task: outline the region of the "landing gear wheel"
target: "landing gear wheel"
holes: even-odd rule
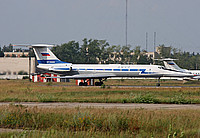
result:
[[[79,86],[83,86],[84,84],[85,83],[81,82],[80,81]]]
[[[160,87],[160,77],[159,77],[156,84],[157,87]]]
[[[84,81],[83,86],[87,86],[88,85],[86,81],[85,83]]]
[[[95,82],[95,86],[101,86],[103,83],[104,82]]]
[[[160,83],[158,83],[155,85],[159,87],[160,85]]]
[[[81,82],[80,81],[79,86],[87,86],[87,82]]]

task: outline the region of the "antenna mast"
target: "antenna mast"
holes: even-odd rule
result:
[[[127,10],[128,0],[126,0],[126,22],[125,33],[126,45],[127,47],[127,34],[128,36],[127,31]]]
[[[147,48],[148,46],[148,33],[146,31],[146,51],[149,49]]]
[[[156,41],[156,32],[154,32],[154,51],[155,53]]]

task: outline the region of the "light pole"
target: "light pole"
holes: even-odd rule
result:
[[[127,34],[128,36],[127,31],[127,15],[128,17],[127,12],[128,0],[126,0],[126,22],[125,33],[126,45],[127,47]]]
[[[30,79],[31,75],[31,54],[30,56],[31,52],[31,48],[29,48],[29,80],[31,83],[31,77]]]

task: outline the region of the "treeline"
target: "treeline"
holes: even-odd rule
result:
[[[52,48],[53,53],[61,60],[65,61],[66,62],[79,63],[92,64],[96,63],[107,64],[158,64],[163,65],[163,63],[158,61],[153,61],[153,57],[151,56],[147,56],[147,51],[143,50],[140,46],[137,46],[133,48],[132,49],[130,45],[126,46],[114,45],[109,45],[109,44],[106,40],[88,39],[84,38],[82,44],[78,42],[74,41],[70,41],[67,43],[62,44]],[[155,54],[155,58],[168,58],[179,59],[175,61],[180,67],[187,69],[200,69],[200,54],[198,53],[192,53],[179,50],[181,49],[173,48],[171,45],[166,51],[166,49],[165,45],[159,45],[159,49],[160,53],[159,54]]]
[[[148,56],[147,51],[143,50],[140,46],[135,46],[133,49],[130,45],[126,46],[114,45],[110,45],[106,40],[88,39],[84,38],[86,39],[83,39],[81,45],[79,42],[73,41],[59,45],[56,46],[52,48],[52,51],[60,60],[77,64],[85,63],[83,64],[95,64],[99,63],[104,64],[158,64],[162,65],[164,63],[157,61],[153,61],[153,57],[152,56]],[[163,58],[168,58],[179,59],[175,61],[181,68],[188,69],[200,69],[200,54],[198,53],[193,53],[182,51],[179,49],[171,47],[173,46],[167,47],[164,45],[159,45],[158,48],[159,51],[155,56],[156,59]],[[8,45],[10,46],[5,46],[2,48],[0,48],[0,56],[2,57],[4,56],[3,52],[12,52],[13,50],[12,44]],[[15,49],[15,51],[22,51],[22,49]],[[31,56],[34,56],[33,52],[31,52]]]
[[[166,50],[164,45],[159,45],[159,48],[161,53],[160,53],[158,58],[166,58],[179,59],[174,62],[178,63],[176,64],[182,68],[187,69],[196,69],[200,70],[200,53],[196,53],[192,52],[192,53],[184,51],[179,50],[181,49],[173,48],[171,45],[168,50]],[[161,64],[160,62],[156,64]]]
[[[29,52],[29,49],[25,49],[17,48],[18,49],[13,48],[13,45],[11,44],[7,45],[9,46],[4,45],[3,47],[0,47],[0,57],[4,57],[4,55],[5,57],[4,52]],[[11,57],[16,57],[16,55],[14,54],[12,54]],[[31,52],[31,56],[33,57],[34,56],[33,52]],[[27,57],[24,55],[20,56],[23,57]],[[5,56],[8,57],[10,57],[10,55]]]
[[[67,43],[62,44],[52,48],[53,53],[60,59],[66,62],[79,63],[94,64],[96,63],[107,64],[148,64],[153,63],[152,59],[143,54],[142,53],[140,46],[137,46],[133,49],[131,49],[131,45],[127,46],[114,45],[110,46],[108,42],[105,40],[97,40],[89,39],[89,40],[85,38],[82,45],[79,44],[79,42],[71,41]]]
[[[2,49],[0,46],[0,57],[4,57],[4,52],[12,52],[13,50],[13,46],[10,44],[11,45],[7,46],[4,45]]]
[[[169,56],[170,58],[179,59],[175,61],[177,64],[178,65],[182,68],[187,69],[196,69],[200,70],[200,54],[198,53],[195,54],[194,52],[192,53],[183,51],[185,52],[183,52],[179,50],[175,51],[175,53],[173,53]]]

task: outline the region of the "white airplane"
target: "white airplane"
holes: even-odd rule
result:
[[[196,79],[200,79],[200,70],[189,70],[180,68],[180,67],[173,61],[178,59],[176,59],[167,58],[165,59],[160,59],[158,60],[163,61],[165,68],[168,69],[175,71],[179,71],[185,73],[190,73],[194,75],[195,76],[191,78]]]
[[[178,72],[169,70],[166,70],[163,66],[155,65],[132,65],[110,64],[74,64],[66,62],[64,62],[58,59],[51,51],[48,47],[52,47],[55,45],[38,44],[34,44],[36,45],[13,45],[16,46],[25,46],[33,49],[37,59],[38,64],[37,67],[38,68],[46,70],[50,72],[55,72],[66,75],[58,78],[77,79],[82,79],[85,81],[78,84],[81,86],[86,86],[87,84],[86,80],[89,79],[99,79],[99,82],[95,82],[95,85],[99,86],[103,84],[103,80],[104,80],[111,77],[133,77],[158,78],[158,82],[157,86],[161,86],[160,85],[159,81],[160,77],[193,77],[193,75],[189,73]],[[54,77],[50,77],[48,78],[52,78]]]

